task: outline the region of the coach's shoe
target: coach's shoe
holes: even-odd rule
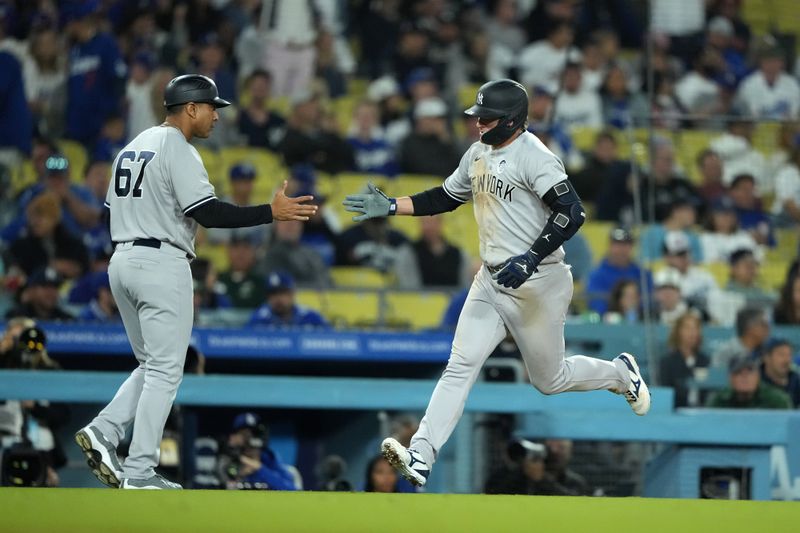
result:
[[[107,486],[118,489],[122,475],[122,467],[115,448],[105,436],[93,426],[89,425],[75,433],[75,441],[82,450],[87,459],[87,463],[96,477]]]
[[[425,484],[430,473],[430,469],[417,451],[411,448],[407,449],[396,440],[392,438],[387,438],[382,442],[381,451],[383,456],[401,475],[413,485],[422,487]]]
[[[169,481],[157,474],[156,474],[146,479],[141,479],[123,478],[120,487],[122,489],[147,490],[176,490],[184,488],[180,484]]]
[[[624,352],[614,359],[620,360],[627,368],[630,376],[630,384],[627,390],[615,392],[624,395],[636,415],[643,416],[647,414],[650,408],[651,400],[648,387],[641,375],[637,364],[633,355]]]

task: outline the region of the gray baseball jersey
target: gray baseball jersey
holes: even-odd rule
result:
[[[605,389],[626,390],[631,380],[623,363],[606,361],[580,355],[565,357],[564,323],[573,291],[572,277],[569,266],[563,263],[564,250],[560,247],[539,264],[537,271],[516,290],[498,285],[485,266],[476,275],[458,320],[448,364],[434,391],[418,430],[411,440],[411,447],[419,453],[428,465],[433,464],[439,451],[451,434],[463,411],[469,391],[486,359],[509,332],[518,346],[532,384],[544,394]],[[481,259],[489,266],[503,265],[510,258],[526,252],[540,235],[552,211],[541,199],[552,187],[567,178],[563,165],[533,134],[525,132],[505,147],[497,149],[477,142],[467,150],[457,170],[444,181],[443,188],[452,198],[465,202],[472,197],[479,230]]]
[[[115,447],[135,418],[129,453],[118,476],[133,479],[147,479],[153,476],[158,460],[163,428],[182,378],[184,361],[193,323],[192,279],[187,256],[194,257],[194,240],[198,224],[185,213],[216,197],[199,154],[178,129],[167,125],[148,128],[127,145],[116,158],[106,201],[111,213],[111,237],[117,244],[109,265],[110,286],[139,366],[132,373],[112,400],[91,423]],[[135,242],[144,239],[161,241],[158,247]]]
[[[510,144],[498,150],[477,141],[468,149],[461,160],[458,169],[444,181],[443,188],[451,197],[462,202],[474,199],[473,207],[479,230],[481,260],[492,266],[501,265],[511,257],[521,254],[528,250],[540,234],[551,213],[550,209],[541,199],[555,184],[567,179],[563,164],[534,134],[526,132]],[[564,259],[564,248],[560,248],[542,261],[543,264],[558,262]]]
[[[186,212],[215,198],[214,190],[199,154],[177,128],[162,125],[145,130],[130,142],[118,155],[112,168],[114,172],[106,197],[106,204],[111,210],[111,237],[114,242],[128,242],[140,239],[154,239],[172,244],[194,257],[194,240],[198,225]]]

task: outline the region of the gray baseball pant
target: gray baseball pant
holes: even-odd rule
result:
[[[115,445],[124,437],[127,427],[135,420],[129,454],[123,465],[123,474],[125,478],[144,479],[152,476],[158,463],[160,446],[164,426],[183,375],[183,368],[193,322],[193,294],[191,272],[185,252],[175,247],[164,244],[158,249],[123,243],[117,245],[109,266],[110,285],[135,356],[140,364],[122,385],[113,399],[91,423]]]
[[[569,266],[563,263],[539,265],[539,270],[517,289],[504,288],[494,281],[484,265],[476,275],[459,318],[448,363],[436,386],[418,430],[411,441],[411,447],[418,451],[429,465],[434,462],[441,448],[450,436],[462,414],[468,394],[487,358],[506,336],[506,329],[511,333],[520,351],[532,384],[541,392],[548,395],[569,391],[585,391],[607,389],[627,389],[631,381],[627,369],[621,361],[607,361],[579,355],[565,358],[564,323],[573,291],[573,281]]]

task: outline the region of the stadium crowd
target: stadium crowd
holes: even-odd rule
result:
[[[530,91],[528,128],[562,159],[589,212],[589,224],[568,243],[567,257],[584,298],[575,299],[574,318],[617,324],[652,320],[670,328],[669,347],[659,363],[658,382],[676,389],[676,406],[797,408],[800,404],[800,378],[792,368],[797,346],[770,335],[771,324],[800,326],[800,270],[797,259],[800,215],[800,67],[792,34],[758,34],[743,16],[743,0],[605,0],[350,0],[0,0],[0,309],[9,321],[3,354],[19,353],[21,319],[110,323],[120,321],[106,274],[112,248],[103,206],[117,151],[140,132],[163,121],[163,88],[178,73],[197,72],[215,79],[221,97],[235,103],[221,112],[213,137],[197,143],[204,155],[232,154],[211,178],[221,197],[240,205],[262,202],[277,174],[289,176],[293,194],[314,194],[322,208],[310,223],[278,222],[265,229],[212,230],[199,235],[198,258],[192,264],[198,325],[215,321],[208,312],[237,310],[239,326],[332,328],[331,317],[296,302],[297,288],[337,289],[336,268],[353,267],[375,270],[401,290],[445,290],[453,299],[440,324],[444,330],[454,324],[479,261],[464,243],[476,235],[450,236],[439,217],[421,219],[414,236],[382,219],[352,225],[329,192],[338,175],[372,176],[412,193],[420,175],[441,180],[454,170],[465,148],[477,140],[477,127],[460,112],[478,84],[505,76],[520,80]],[[486,491],[555,491],[553,478],[544,475],[545,447],[521,445],[515,465],[527,462],[527,478],[517,470],[499,472]],[[728,370],[730,386],[711,395],[687,385],[711,366]],[[732,327],[730,343],[709,354],[704,351],[702,328],[710,324]],[[394,472],[378,459],[370,464],[366,487],[395,487]],[[246,416],[234,423],[234,430],[259,426]],[[564,452],[560,443],[546,443],[556,459]],[[240,461],[248,468],[260,463],[257,457]]]

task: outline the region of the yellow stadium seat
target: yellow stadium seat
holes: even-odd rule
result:
[[[208,259],[218,273],[228,270],[229,266],[229,260],[226,246],[222,244],[215,244],[205,243],[200,247],[198,247],[197,253],[198,257]]]
[[[330,273],[335,286],[345,288],[384,288],[388,286],[389,282],[387,275],[381,273],[372,268],[364,267],[337,266],[331,268]]]
[[[766,155],[770,155],[778,149],[779,136],[781,124],[777,122],[756,122],[752,138],[753,147],[757,150]]]
[[[203,146],[197,146],[195,147],[200,155],[209,177],[209,181],[214,185],[218,195],[225,191],[226,183],[225,176],[222,175],[221,170],[221,160],[219,154],[215,151]]]
[[[328,180],[327,186],[330,191],[326,201],[334,210],[337,214],[342,225],[346,228],[356,224],[352,220],[352,216],[349,212],[345,212],[341,204],[347,195],[363,192],[366,188],[368,182],[371,182],[383,190],[386,189],[386,185],[389,181],[387,177],[379,175],[355,173],[340,173]]]
[[[446,293],[436,292],[388,292],[386,296],[387,306],[387,321],[390,325],[409,326],[414,330],[433,328],[439,325],[451,298]]]
[[[291,111],[291,103],[289,97],[272,98],[269,103],[269,109],[283,116],[284,117],[288,117]]]
[[[676,145],[676,150],[677,162],[683,169],[692,182],[699,184],[701,179],[696,162],[697,158],[701,152],[709,148],[711,140],[718,134],[708,131],[686,129],[680,133],[679,141]]]
[[[472,202],[469,202],[465,205],[460,207],[452,212],[440,215],[444,217],[444,223],[443,232],[446,238],[454,244],[463,250],[472,257],[479,257],[479,239],[477,222],[475,220]]]
[[[32,161],[28,159],[23,162],[12,174],[12,187],[15,194],[20,193],[25,188],[35,183],[37,180],[36,172],[33,166]]]
[[[70,165],[70,174],[72,182],[82,183],[88,161],[88,156],[84,146],[76,141],[63,139],[57,142],[59,148],[68,160]]]
[[[787,273],[789,268],[789,262],[784,260],[785,261],[764,261],[760,266],[760,280],[762,286],[772,289],[779,290],[785,282]]]
[[[351,94],[346,96],[343,96],[331,101],[332,110],[335,115],[339,133],[345,135],[353,121],[353,114],[360,98]]]
[[[295,291],[295,301],[299,305],[313,309],[322,313],[326,306],[325,298],[327,294],[323,291],[307,289],[299,289]]]
[[[464,84],[459,87],[458,92],[458,98],[461,108],[465,109],[472,106],[475,102],[476,95],[479,88],[480,88],[480,84]]]
[[[704,263],[703,267],[707,269],[712,275],[720,288],[725,288],[729,279],[729,266],[726,262],[715,262]]]
[[[398,216],[389,218],[390,226],[394,229],[402,233],[412,241],[416,241],[421,235],[420,221],[419,217]]]
[[[348,94],[360,98],[365,96],[368,87],[370,82],[368,79],[360,78],[351,78],[348,82]]]
[[[380,313],[379,298],[377,293],[373,292],[351,291],[343,291],[334,290],[325,292],[324,306],[321,310],[323,315],[335,325],[344,324],[355,327],[367,327],[376,325],[379,319]]]
[[[577,148],[583,151],[591,151],[595,143],[595,140],[599,130],[595,128],[587,127],[576,127],[571,129],[572,140]]]
[[[254,192],[257,198],[264,198],[265,203],[270,201],[272,192],[276,186],[289,176],[279,155],[262,148],[244,147],[225,147],[219,151],[220,164],[219,169],[219,181],[224,184],[222,190],[227,191],[228,176],[232,167],[241,162],[248,162],[256,168],[257,176],[254,186]]]
[[[587,221],[580,230],[587,242],[591,250],[593,261],[597,263],[605,257],[608,248],[609,234],[614,225],[612,222],[596,221]]]
[[[776,247],[768,250],[767,255],[768,260],[787,261],[796,257],[799,251],[798,245],[800,244],[800,235],[796,229],[788,228],[782,228],[775,231],[775,235],[777,243]]]

